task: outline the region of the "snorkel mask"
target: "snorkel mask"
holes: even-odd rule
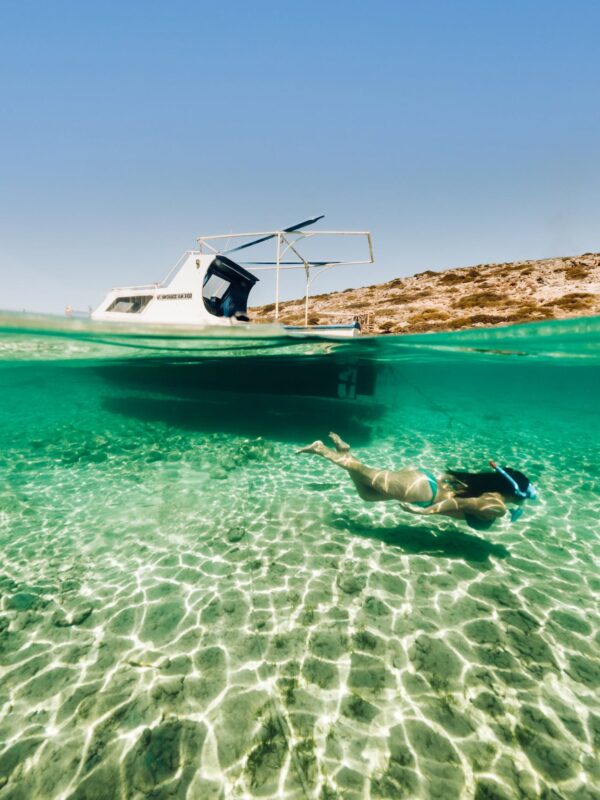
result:
[[[511,485],[516,496],[522,499],[529,499],[533,500],[537,498],[537,491],[534,485],[530,482],[525,492],[522,491],[513,477],[508,474],[503,468],[498,466],[492,459],[488,462],[492,468],[506,479]],[[524,512],[524,508],[522,507],[510,510],[511,520],[514,522],[520,518]]]

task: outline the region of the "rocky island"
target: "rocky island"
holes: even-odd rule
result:
[[[309,324],[324,324],[358,319],[367,333],[409,333],[452,330],[482,326],[493,326],[600,314],[600,253],[586,253],[579,256],[485,264],[439,271],[428,270],[410,277],[394,279],[385,283],[312,296],[309,303]],[[304,324],[304,298],[280,303],[280,321],[286,324]],[[251,309],[252,321],[274,321],[274,303]]]

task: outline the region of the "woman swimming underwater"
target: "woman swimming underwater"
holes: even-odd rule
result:
[[[484,530],[490,527],[494,521],[508,513],[507,503],[517,504],[510,512],[513,521],[519,518],[523,511],[522,504],[525,499],[536,499],[535,487],[524,474],[514,469],[498,467],[495,463],[490,461],[493,472],[474,473],[449,470],[438,477],[425,470],[410,468],[394,471],[373,469],[361,463],[350,451],[350,447],[335,433],[329,433],[334,449],[325,446],[322,441],[317,441],[297,452],[317,454],[346,470],[354,484],[360,497],[367,502],[388,501],[396,500],[406,512],[422,515],[439,514],[466,521],[469,526],[478,530]]]

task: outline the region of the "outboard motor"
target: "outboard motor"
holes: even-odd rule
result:
[[[216,255],[206,272],[203,283],[203,299],[205,308],[214,316],[232,318],[241,321],[249,321],[247,314],[247,301],[250,292],[258,278],[228,258],[222,255]]]

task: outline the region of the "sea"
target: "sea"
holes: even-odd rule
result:
[[[600,796],[600,317],[450,333],[337,339],[287,334],[267,326],[210,331],[137,328],[5,313],[0,316],[0,800],[224,799],[234,798],[352,800],[390,798],[591,800]],[[362,462],[374,468],[485,471],[490,459],[526,473],[539,493],[515,523],[506,518],[481,533],[452,518],[412,515],[393,503],[364,503],[341,467],[297,449],[335,431]]]

